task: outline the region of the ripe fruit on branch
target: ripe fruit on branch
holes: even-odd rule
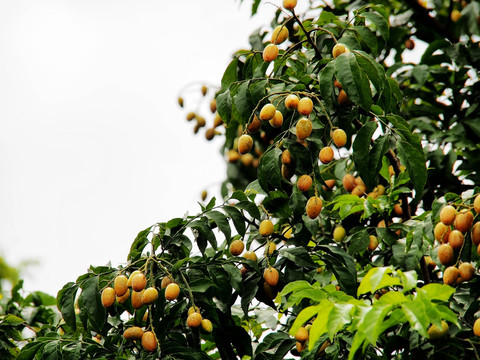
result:
[[[273,234],[274,226],[271,220],[267,219],[261,222],[259,228],[259,232],[263,237],[267,237]]]
[[[458,230],[454,230],[450,232],[448,239],[448,241],[451,246],[454,250],[460,250],[464,243],[464,238],[463,234],[459,231]]]
[[[171,301],[177,299],[180,293],[180,289],[178,284],[174,283],[170,283],[165,289],[165,299]]]
[[[293,165],[294,162],[292,157],[291,154],[288,149],[285,149],[282,153],[281,157],[281,161],[283,165],[289,166]]]
[[[272,255],[276,249],[277,248],[275,243],[273,241],[269,241],[271,242],[268,242],[268,251],[267,251],[269,255]]]
[[[373,235],[370,235],[369,238],[368,250],[373,251],[378,247],[379,242],[377,237]]]
[[[191,306],[188,310],[187,314],[188,316],[195,312],[200,313],[200,309],[196,306]]]
[[[478,214],[480,213],[480,194],[476,195],[476,196],[474,200],[474,203],[473,204],[475,212]]]
[[[345,91],[343,89],[341,90],[340,91],[337,100],[340,105],[347,105],[350,101]]]
[[[335,242],[339,243],[343,241],[346,236],[346,231],[344,227],[340,225],[338,225],[334,230],[333,234],[333,238]]]
[[[332,54],[333,58],[336,58],[342,54],[346,52],[349,52],[349,49],[343,44],[338,43],[333,47],[332,51]]]
[[[258,131],[261,127],[262,124],[259,118],[255,115],[254,118],[250,124],[248,125],[247,130],[250,133],[254,133]]]
[[[445,266],[451,265],[453,263],[454,257],[454,253],[453,248],[449,245],[451,244],[443,244],[439,246],[438,251],[438,258],[441,264]]]
[[[141,339],[142,347],[146,350],[151,352],[156,351],[157,347],[157,341],[153,332],[149,331],[148,331],[143,334],[143,335]]]
[[[307,341],[309,336],[309,334],[308,330],[304,327],[302,326],[296,331],[295,335],[295,339],[299,342],[303,343]]]
[[[273,118],[269,120],[270,125],[275,128],[278,128],[282,126],[283,122],[283,114],[279,111],[277,110],[275,113]]]
[[[266,62],[270,62],[276,59],[279,53],[279,49],[278,49],[277,45],[273,44],[269,44],[264,48],[262,56],[264,61]]]
[[[342,85],[339,83],[337,79],[334,80],[334,85],[337,89],[341,90],[342,89]]]
[[[208,333],[211,333],[213,329],[213,327],[212,322],[208,319],[202,319],[201,325],[203,330]]]
[[[153,303],[157,300],[158,296],[158,292],[156,288],[154,287],[149,287],[143,292],[142,299],[143,304],[148,305],[152,304]]]
[[[327,186],[323,185],[323,189],[328,191],[332,189],[336,184],[336,180],[334,179],[328,179],[324,181]],[[328,188],[326,187],[328,186]]]
[[[138,274],[142,274],[143,273],[139,270],[134,270],[136,271],[133,271],[130,275],[128,279],[127,285],[128,287],[132,287],[132,282],[134,277]]]
[[[451,12],[450,17],[453,22],[457,22],[461,17],[462,15],[460,11],[456,9]]]
[[[459,275],[459,270],[454,266],[450,266],[446,268],[443,275],[443,280],[444,284],[449,285],[455,285],[457,281],[457,279]]]
[[[256,256],[255,252],[251,251],[246,251],[243,255],[244,258],[248,260],[255,261],[256,263],[257,259],[257,254]]]
[[[251,136],[247,134],[244,134],[239,138],[238,143],[238,152],[243,155],[244,154],[248,153],[252,148],[253,146],[253,140]]]
[[[216,99],[212,99],[209,105],[210,109],[210,110],[212,114],[216,112],[217,108]]]
[[[313,110],[313,104],[312,100],[308,97],[304,97],[300,99],[297,106],[297,111],[302,115],[306,116],[310,115]]]
[[[297,109],[299,101],[299,100],[298,96],[294,94],[291,94],[287,96],[285,100],[285,107],[290,110],[292,110]]]
[[[414,41],[411,39],[407,39],[404,44],[406,48],[406,49],[410,50],[414,49],[415,45]]]
[[[200,326],[202,322],[202,318],[201,314],[197,312],[194,312],[187,316],[187,326],[191,328],[196,328]]]
[[[165,276],[162,278],[161,285],[161,289],[165,288],[166,287],[171,283],[173,283],[173,281],[169,276]]]
[[[297,187],[301,192],[305,192],[309,190],[311,187],[313,182],[312,178],[308,175],[302,175],[298,178],[297,183]]]
[[[279,25],[273,30],[271,38],[271,43],[277,45],[282,43],[288,39],[289,33],[289,32],[286,26],[282,25]]]
[[[434,229],[434,235],[435,239],[441,243],[446,243],[448,242],[448,238],[451,231],[450,227],[441,222],[437,223]]]
[[[311,219],[315,219],[320,214],[323,204],[322,200],[320,197],[316,196],[312,196],[307,202],[306,206],[306,210],[307,216]]]
[[[201,88],[201,92],[204,97],[206,95],[208,90],[207,86],[203,85]]]
[[[143,292],[145,291],[141,291],[139,292],[133,291],[131,294],[131,300],[132,306],[134,309],[138,309],[142,307],[143,305],[142,296],[143,298]]]
[[[259,116],[260,120],[264,121],[268,121],[272,119],[275,115],[276,111],[276,107],[273,104],[269,103],[265,105],[264,105],[261,110]]]
[[[101,298],[101,300],[103,307],[107,308],[113,305],[115,301],[115,292],[114,288],[108,287],[102,291]]]
[[[459,276],[461,277],[463,281],[470,281],[473,277],[475,273],[475,269],[473,265],[470,263],[466,262],[461,264],[460,265],[458,269],[459,271]]]
[[[440,221],[446,225],[450,225],[454,223],[457,212],[455,208],[453,206],[449,205],[444,205],[446,206],[443,206],[440,212]]]
[[[297,122],[296,127],[296,134],[298,139],[300,140],[304,140],[310,136],[312,132],[313,128],[313,124],[312,123],[309,119],[305,118],[302,118]]]
[[[283,7],[287,10],[293,10],[297,4],[297,0],[283,0]]]
[[[471,230],[471,238],[473,243],[477,246],[480,244],[480,222],[476,222],[478,223],[475,223]]]
[[[320,161],[324,164],[328,164],[329,163],[333,160],[334,156],[334,152],[332,148],[329,146],[325,146],[327,147],[323,147],[320,151],[319,156]]]
[[[457,214],[455,218],[454,225],[455,229],[460,231],[461,232],[467,232],[472,226],[474,221],[474,217],[471,211],[467,210],[462,210]]]
[[[428,335],[428,336],[430,340],[436,340],[444,337],[448,331],[449,327],[447,323],[446,322],[442,320],[441,323],[441,328],[434,324],[433,323],[427,331]]]
[[[475,320],[473,328],[473,332],[475,336],[480,337],[480,318],[479,318]]]
[[[279,280],[279,275],[278,271],[274,268],[272,267],[268,267],[270,268],[265,269],[263,276],[265,281],[269,286],[274,287],[276,286]]]
[[[139,328],[141,327],[134,326],[129,328],[128,328],[125,330],[123,335],[125,339],[130,340],[137,340],[141,339],[144,333],[143,329]]]
[[[142,273],[135,275],[132,280],[132,289],[137,292],[139,292],[143,290],[146,286],[147,280],[144,274]]]
[[[122,304],[126,302],[130,297],[130,289],[127,289],[127,290],[124,295],[120,296],[116,296],[116,301],[120,304]]]
[[[351,174],[345,174],[343,178],[342,183],[344,188],[347,192],[351,192],[355,187],[356,186],[355,181],[355,177]]]
[[[337,129],[333,131],[332,136],[333,142],[334,142],[336,147],[339,148],[345,146],[345,145],[347,141],[347,136],[344,130],[342,129]]]
[[[183,108],[184,104],[184,100],[183,97],[178,97],[178,100],[177,98],[179,106]]]
[[[242,240],[237,239],[237,240],[232,241],[229,248],[230,253],[234,256],[239,256],[243,251],[245,246]]]

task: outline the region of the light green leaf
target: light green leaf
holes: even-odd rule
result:
[[[429,300],[431,300],[448,301],[453,294],[455,293],[455,289],[454,288],[444,284],[432,283],[422,286],[422,290],[424,290]]]
[[[333,303],[327,300],[322,300],[320,304],[320,308],[316,318],[312,324],[309,335],[309,351],[314,347],[316,342],[320,339],[320,337],[328,331],[328,323],[329,315],[333,307]]]
[[[329,337],[332,341],[335,334],[342,329],[345,325],[350,323],[352,320],[352,314],[351,316],[352,310],[356,307],[352,304],[346,303],[335,303],[328,317],[328,331]]]

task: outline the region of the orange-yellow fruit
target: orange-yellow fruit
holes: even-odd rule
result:
[[[345,91],[342,88],[342,91],[341,89],[337,98],[338,103],[341,105],[347,105],[350,101]]]
[[[173,283],[173,281],[169,276],[165,276],[162,278],[161,285],[161,289],[165,288],[166,287],[171,283]]]
[[[217,112],[214,117],[213,127],[215,128],[219,126],[224,124],[223,121],[223,120]]]
[[[255,115],[254,118],[250,124],[248,125],[247,130],[250,133],[254,133],[258,131],[261,127],[261,123],[262,124],[259,118]]]
[[[245,244],[244,246],[244,242],[238,239],[231,242],[229,249],[230,253],[234,256],[238,256],[243,252]]]
[[[441,222],[440,222],[438,223],[437,223],[434,229],[434,235],[435,239],[441,243],[446,243],[448,242],[448,238],[450,234],[451,230],[449,226]]]
[[[251,136],[247,134],[242,134],[244,135],[241,135],[238,141],[238,153],[242,155],[247,153],[252,149],[253,145],[253,140]]]
[[[475,336],[480,337],[480,318],[479,318],[474,322],[473,331]]]
[[[458,269],[459,271],[459,275],[462,279],[464,281],[470,281],[473,277],[475,273],[475,269],[473,265],[470,263],[461,263]]]
[[[356,186],[355,181],[355,177],[351,174],[345,174],[342,181],[344,189],[348,192],[351,192],[355,187]]]
[[[334,241],[338,243],[342,242],[346,236],[346,231],[344,227],[340,225],[334,229],[333,236]]]
[[[295,334],[295,338],[298,342],[302,342],[302,343],[308,340],[309,334],[308,330],[304,327],[300,327]]]
[[[272,267],[268,267],[270,268],[265,269],[263,276],[265,281],[269,286],[274,287],[276,286],[279,280],[279,275],[278,271],[274,268]]]
[[[462,16],[460,11],[456,9],[452,11],[450,17],[453,22],[457,22],[461,17]]]
[[[189,121],[193,120],[196,116],[197,115],[193,112],[189,112],[186,116],[186,120]]]
[[[157,341],[153,332],[149,331],[148,331],[143,334],[143,335],[141,339],[142,347],[146,350],[152,352],[157,350]]]
[[[208,128],[205,132],[205,136],[206,140],[210,141],[211,140],[214,138],[217,133],[215,129],[213,128]]]
[[[334,152],[332,148],[329,146],[325,146],[327,147],[323,147],[320,151],[319,156],[320,161],[324,164],[328,164],[329,163],[333,160],[334,156]]]
[[[289,32],[286,26],[282,25],[278,25],[272,32],[271,41],[272,44],[280,44],[287,40],[289,35]]]
[[[180,289],[178,284],[174,283],[170,283],[165,289],[165,299],[171,301],[177,299],[180,293]]]
[[[128,282],[128,278],[124,275],[119,275],[115,278],[114,283],[114,287],[116,296],[121,296],[125,294],[127,292],[128,288],[127,284]]]
[[[480,194],[476,195],[476,196],[474,200],[474,203],[473,204],[475,212],[478,214],[480,213]]]
[[[128,287],[132,287],[132,285],[133,277],[138,274],[139,274],[143,273],[139,270],[134,270],[136,271],[133,271],[130,275],[128,279],[127,285]]]
[[[347,136],[344,130],[342,129],[337,129],[333,131],[332,136],[333,141],[335,144],[337,148],[344,147],[347,141]]]
[[[255,252],[251,251],[246,251],[243,255],[244,258],[248,260],[255,261],[256,263],[257,259],[257,254],[256,256]]]
[[[263,284],[263,288],[265,293],[267,297],[268,298],[272,300],[275,299],[278,293],[278,290],[274,287],[270,286],[268,283],[264,282]]]
[[[133,291],[131,294],[131,300],[132,306],[134,309],[138,309],[142,307],[143,305],[142,299],[144,290],[143,290],[139,292]]]
[[[202,319],[201,325],[203,330],[208,333],[211,333],[213,329],[213,327],[212,322],[208,319]]]
[[[323,204],[322,200],[320,197],[316,196],[312,196],[307,202],[306,206],[306,210],[307,216],[311,219],[315,219],[320,214]]]
[[[204,97],[206,95],[208,90],[207,86],[203,85],[201,88],[201,92]]]
[[[333,59],[334,58],[336,58],[342,54],[349,51],[348,50],[347,47],[343,44],[338,43],[333,47],[332,52]]]
[[[400,203],[396,203],[398,204],[395,204],[393,209],[396,216],[400,217],[403,216],[403,210]]]
[[[273,253],[276,249],[277,248],[275,243],[273,242],[269,242],[268,245],[268,254],[270,255],[274,254]]]
[[[195,312],[200,313],[200,309],[196,306],[191,306],[188,310],[188,316]]]
[[[307,347],[307,343],[305,342],[298,342],[297,340],[296,344],[296,348],[299,353],[303,352]]]
[[[127,289],[127,290],[124,295],[120,296],[116,296],[116,301],[120,304],[122,304],[126,302],[130,297],[130,289]]]
[[[471,211],[467,210],[463,210],[457,214],[455,218],[454,225],[455,229],[460,231],[463,233],[467,232],[472,226],[473,225],[474,217]]]
[[[302,175],[298,178],[297,183],[297,187],[301,192],[305,192],[309,190],[311,187],[313,182],[312,178],[308,175]]]
[[[249,270],[246,266],[242,266],[240,270],[242,276],[245,276]]]
[[[378,247],[379,242],[376,236],[372,235],[370,235],[369,238],[368,250],[373,251]]]
[[[184,104],[184,99],[182,97],[178,97],[178,100],[177,98],[179,106],[183,108]]]
[[[444,337],[448,331],[449,327],[447,323],[446,322],[442,320],[441,323],[441,328],[434,324],[433,323],[427,331],[428,335],[428,336],[430,340],[436,340]]]
[[[297,95],[293,94],[289,94],[285,99],[285,107],[290,110],[298,109],[297,108],[299,102],[299,99]]]
[[[276,107],[273,104],[269,103],[265,105],[261,109],[259,117],[261,121],[268,121],[272,119],[275,115],[276,111]]]
[[[447,266],[452,264],[454,259],[454,252],[452,247],[448,244],[443,244],[439,246],[438,251],[438,256],[439,260],[442,265]]]
[[[330,190],[335,186],[336,182],[336,180],[334,179],[329,179],[325,180],[325,184],[329,187],[328,188],[324,185],[323,184],[323,189],[326,190]]]
[[[238,161],[241,157],[241,156],[238,152],[238,151],[232,149],[228,151],[228,155],[227,155],[229,163],[234,163]]]
[[[212,99],[209,105],[210,107],[211,112],[212,114],[216,112],[217,108],[216,99]]]
[[[275,128],[278,128],[282,126],[283,122],[283,114],[279,111],[277,110],[273,118],[269,120],[270,125]]]
[[[366,191],[366,186],[360,184],[355,186],[351,193],[352,195],[356,195],[360,197],[364,195]]]
[[[289,153],[288,149],[286,149],[282,152],[281,159],[282,164],[286,165],[288,166],[293,165],[294,160],[293,159],[290,152]]]
[[[279,53],[279,49],[278,49],[277,45],[273,44],[268,44],[263,51],[262,57],[265,62],[270,62],[276,59]]]
[[[477,246],[480,244],[480,222],[478,222],[474,224],[471,230],[471,238],[473,243]]]
[[[136,340],[141,339],[144,332],[140,327],[135,326],[126,329],[123,335],[125,339],[130,340]]]
[[[149,287],[143,292],[142,299],[143,304],[148,305],[152,304],[153,303],[157,300],[158,296],[158,290],[154,287]]]
[[[146,286],[147,280],[144,274],[142,273],[135,275],[132,280],[132,289],[137,292],[142,291]]]
[[[425,256],[425,262],[428,268],[432,271],[436,268],[436,264],[430,256]]]
[[[187,316],[187,326],[191,328],[196,328],[200,326],[202,322],[202,317],[200,313],[196,312],[195,312]]]
[[[452,285],[456,284],[458,276],[459,276],[459,270],[454,266],[450,266],[446,268],[443,275],[443,280],[444,284],[448,285]]]
[[[415,45],[414,41],[411,39],[407,39],[404,44],[406,48],[406,49],[410,50],[414,49]]]
[[[101,294],[101,299],[102,305],[106,308],[107,308],[113,305],[115,301],[115,292],[114,288],[108,287],[104,289]]]
[[[260,223],[259,232],[262,236],[266,237],[270,236],[273,232],[274,228],[272,221],[268,219],[267,219],[265,220],[264,220]]]
[[[442,222],[446,225],[450,225],[454,223],[457,212],[455,208],[453,206],[449,205],[444,205],[446,206],[443,206],[440,212],[440,221]]]
[[[293,10],[297,4],[297,0],[283,0],[283,7],[288,10]]]
[[[342,89],[342,85],[339,83],[337,79],[335,79],[334,82],[334,86],[340,90]]]
[[[308,116],[313,110],[313,104],[312,100],[308,97],[304,97],[300,99],[297,106],[297,110],[301,115]]]
[[[305,118],[302,118],[297,122],[296,127],[296,134],[298,139],[300,140],[304,140],[310,136],[312,132],[313,128],[313,124],[312,123],[309,119]]]
[[[281,167],[281,173],[283,178],[287,180],[290,180],[294,173],[294,169],[292,167],[288,166],[287,166],[283,164]]]
[[[463,234],[459,231],[458,230],[454,230],[450,232],[448,239],[448,241],[451,246],[454,250],[460,250],[464,243],[464,238]]]
[[[253,162],[254,159],[252,154],[251,153],[247,153],[247,154],[242,155],[240,161],[241,159],[242,164],[246,167],[248,167],[252,166]]]

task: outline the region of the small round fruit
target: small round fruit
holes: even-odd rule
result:
[[[288,39],[289,33],[289,32],[286,26],[282,25],[279,25],[273,30],[271,38],[271,43],[277,45],[282,43]]]
[[[320,161],[324,164],[328,164],[329,163],[333,160],[334,156],[334,152],[332,148],[329,146],[325,146],[327,147],[323,147],[320,151],[319,156]]]
[[[143,305],[143,303],[142,299],[144,290],[143,290],[139,292],[133,291],[131,294],[131,300],[132,306],[134,309],[138,309],[142,307]]]
[[[244,135],[241,135],[238,141],[238,153],[242,155],[247,153],[252,149],[253,145],[253,140],[251,136],[247,134],[242,134]]]
[[[471,211],[467,210],[463,210],[457,214],[455,218],[454,225],[455,229],[458,230],[463,233],[467,232],[472,226],[474,221],[474,217]]]
[[[378,247],[379,242],[377,237],[373,235],[370,235],[369,238],[368,250],[373,251]]]
[[[299,101],[299,100],[298,96],[294,94],[291,94],[287,96],[285,100],[285,107],[290,110],[292,110],[297,109]]]
[[[108,287],[104,289],[101,294],[101,300],[103,307],[107,308],[113,305],[115,301],[115,292],[114,288],[110,287]]]
[[[302,118],[297,122],[296,127],[296,134],[298,139],[300,140],[304,140],[310,136],[312,132],[313,128],[313,124],[312,123],[309,119],[305,118]]]
[[[265,105],[264,105],[261,110],[259,116],[260,120],[264,121],[268,121],[272,119],[275,115],[276,111],[276,107],[273,104],[269,103]]]
[[[196,312],[195,312],[187,316],[187,326],[191,328],[196,328],[200,326],[202,322],[202,317],[200,313]]]
[[[158,296],[158,290],[154,287],[148,287],[144,292],[142,296],[142,300],[143,304],[148,305],[152,304],[153,303],[157,300]]]
[[[218,113],[215,113],[213,125],[214,128],[216,128],[224,124],[223,120]]]
[[[333,47],[332,52],[333,59],[334,58],[336,58],[342,54],[346,52],[349,52],[348,48],[343,44],[338,43]]]
[[[204,189],[201,194],[201,197],[202,201],[205,201],[208,195],[208,194],[207,190]]]
[[[427,331],[428,335],[428,336],[430,340],[436,340],[444,337],[448,331],[449,327],[447,323],[446,322],[442,320],[441,323],[441,328],[434,324],[433,323]]]
[[[283,0],[283,7],[287,10],[293,10],[297,4],[297,0]]]
[[[407,39],[404,44],[406,49],[411,50],[413,50],[415,46],[415,44],[413,40],[411,39]]]
[[[451,246],[454,250],[460,250],[462,247],[464,243],[464,238],[463,234],[459,231],[458,230],[454,230],[450,232],[448,239],[448,241]]]
[[[352,191],[351,193],[352,195],[356,195],[360,197],[364,195],[366,191],[366,189],[365,185],[356,185]]]
[[[446,243],[448,242],[448,238],[451,231],[450,227],[441,222],[437,223],[434,229],[434,235],[435,239],[441,243]]]
[[[205,136],[206,140],[210,141],[211,140],[214,138],[217,133],[215,129],[213,128],[208,128],[205,132]]]
[[[450,17],[453,22],[457,22],[461,17],[462,15],[460,11],[456,9],[451,12]]]
[[[125,294],[127,292],[128,288],[127,284],[128,282],[128,278],[124,275],[119,275],[115,278],[114,283],[114,287],[116,296],[121,296]]]
[[[163,289],[169,285],[169,284],[174,282],[173,281],[169,276],[165,276],[162,278],[161,285],[161,289]]]
[[[265,62],[270,62],[276,59],[279,53],[279,49],[278,49],[277,45],[273,44],[268,44],[263,51],[262,57]]]
[[[146,350],[152,352],[156,351],[157,349],[157,341],[153,332],[149,331],[148,331],[143,334],[143,335],[141,339],[142,347]]]
[[[297,183],[297,187],[301,192],[305,192],[309,190],[311,187],[313,182],[312,178],[308,175],[302,175],[298,178]]]
[[[454,257],[454,252],[452,247],[447,243],[448,244],[443,244],[439,246],[438,251],[438,258],[441,264],[445,266],[451,265],[453,263]]]
[[[268,254],[271,255],[273,254],[276,249],[277,248],[275,243],[271,241],[268,244]]]
[[[139,274],[143,273],[139,270],[134,270],[136,271],[133,271],[130,275],[128,279],[127,285],[128,287],[132,287],[132,285],[133,277],[138,274]]]
[[[196,306],[191,306],[188,310],[188,316],[195,312],[200,313],[200,309]]]
[[[135,275],[132,280],[132,289],[137,292],[142,291],[146,286],[147,280],[144,274],[142,273]]]
[[[217,108],[216,99],[212,99],[209,105],[210,109],[212,114],[216,112]]]
[[[332,136],[333,142],[334,142],[336,147],[339,148],[345,146],[345,145],[347,141],[347,136],[344,130],[342,129],[337,129],[333,131]]]
[[[308,116],[313,110],[313,104],[312,100],[308,97],[304,97],[300,99],[297,106],[297,110],[301,115]]]
[[[202,326],[202,330],[208,333],[211,333],[213,329],[213,327],[212,322],[208,319],[202,319],[201,326]]]
[[[259,232],[262,236],[267,237],[273,234],[274,226],[271,220],[267,219],[265,220],[264,220],[260,223]]]
[[[479,318],[477,319],[476,319],[474,323],[473,330],[475,336],[480,337],[480,318]]]
[[[242,240],[238,239],[231,242],[229,249],[230,253],[234,256],[239,256],[243,251],[245,246]]]
[[[346,236],[346,231],[344,227],[340,225],[334,229],[333,236],[334,241],[338,243],[342,242]]]
[[[178,101],[179,106],[183,108],[184,104],[184,100],[183,97],[178,97],[177,101]]]
[[[254,133],[258,131],[261,127],[262,124],[259,118],[255,115],[251,123],[248,125],[247,130],[250,133]]]
[[[444,205],[446,206],[443,206],[440,212],[440,221],[442,222],[446,225],[450,225],[454,223],[457,212],[455,208],[453,206],[449,205]]]
[[[196,116],[197,115],[193,112],[189,112],[186,116],[186,120],[189,121],[193,120]]]
[[[480,244],[480,222],[478,222],[474,224],[471,230],[471,238],[473,243],[477,246]]]
[[[307,216],[311,219],[315,219],[320,214],[323,204],[322,200],[320,197],[316,196],[312,196],[307,202],[306,206],[306,210]]]
[[[127,290],[124,295],[120,296],[116,296],[116,299],[117,303],[122,304],[126,302],[130,297],[130,289],[127,289]]]
[[[180,289],[178,284],[174,283],[170,283],[165,289],[165,299],[171,301],[177,299],[180,293]]]
[[[250,260],[256,262],[257,260],[257,256],[255,252],[251,251],[246,251],[243,255],[244,258],[248,260]]]
[[[298,342],[302,342],[303,343],[307,341],[309,336],[309,334],[308,330],[304,327],[302,326],[297,330],[295,334],[295,338]]]
[[[459,276],[459,270],[454,266],[450,266],[446,268],[443,275],[443,280],[444,284],[449,285],[455,285]]]
[[[465,263],[460,264],[459,269],[458,267],[459,272],[459,276],[461,277],[463,281],[470,281],[473,277],[475,273],[475,269],[473,265],[470,263],[465,262]]]
[[[139,328],[141,327],[134,326],[126,329],[123,334],[123,337],[128,340],[137,340],[141,339],[144,333],[143,329]]]
[[[307,346],[306,342],[298,342],[297,340],[296,344],[296,348],[299,353],[303,352],[307,347]]]
[[[323,189],[325,190],[329,190],[333,189],[333,188],[336,184],[336,180],[334,179],[328,179],[324,181],[326,182],[324,183],[328,186],[323,185]]]
[[[277,110],[273,118],[269,120],[270,125],[275,128],[278,128],[282,126],[283,122],[283,114],[279,111]]]
[[[204,97],[206,95],[208,90],[207,86],[203,85],[201,88],[201,92]]]
[[[228,151],[228,162],[233,163],[238,162],[236,161],[240,160],[241,156],[238,152],[238,151],[232,149]]]
[[[274,287],[276,286],[279,280],[279,275],[278,270],[272,267],[268,267],[270,268],[265,269],[263,276],[265,281],[269,286]]]
[[[394,208],[393,208],[395,215],[399,217],[403,216],[403,210],[401,206],[401,203],[396,203],[395,205],[394,203]]]
[[[337,98],[338,103],[341,105],[345,105],[349,104],[350,100],[349,100],[348,96],[344,90],[342,88],[342,91],[341,89]]]
[[[282,164],[286,165],[288,166],[293,165],[294,161],[292,156],[288,149],[286,149],[282,152],[281,159]]]
[[[252,166],[254,159],[253,155],[251,153],[247,153],[247,154],[242,155],[240,161],[241,159],[241,163],[246,167],[248,167]]]
[[[355,181],[355,177],[351,174],[345,174],[345,175],[343,178],[342,183],[344,188],[347,192],[351,192],[355,187],[356,186]]]
[[[474,200],[473,206],[476,213],[479,214],[480,212],[480,194],[476,195],[476,196]]]

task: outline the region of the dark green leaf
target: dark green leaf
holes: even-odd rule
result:
[[[242,215],[240,211],[235,208],[234,206],[226,205],[222,209],[229,215],[232,220],[236,230],[242,236],[246,235],[245,234],[246,229],[245,224],[245,220]]]
[[[223,213],[216,211],[213,211],[213,210],[206,213],[205,214],[208,218],[214,221],[218,227],[224,234],[227,241],[229,241],[231,236],[231,231],[230,226],[226,217]]]
[[[369,160],[370,148],[372,141],[372,137],[377,128],[377,124],[374,122],[367,122],[358,132],[353,144],[353,155],[355,166],[366,186],[371,189],[375,186],[375,177],[377,173],[374,173],[370,167]]]
[[[76,294],[78,289],[78,285],[72,282],[68,282],[58,293],[57,296],[57,306],[62,314],[63,318],[68,326],[74,331],[76,330],[76,318],[74,309],[75,301]]]
[[[273,147],[266,151],[262,157],[258,169],[258,179],[261,187],[267,192],[269,191],[269,183],[276,189],[281,189],[281,179],[282,179],[280,167],[280,157],[282,152],[278,147]]]

